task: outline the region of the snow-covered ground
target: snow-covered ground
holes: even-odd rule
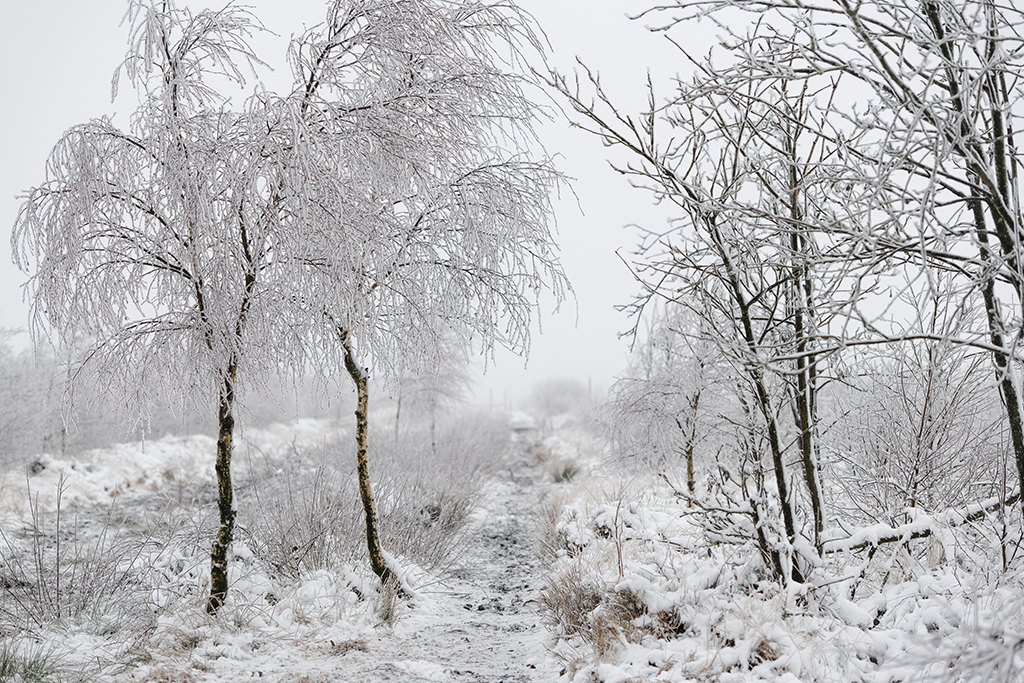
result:
[[[622,683],[639,681],[749,683],[845,682],[890,683],[917,681],[1024,681],[1024,590],[1019,525],[1004,540],[1011,556],[1006,570],[1001,570],[997,516],[963,527],[952,523],[964,518],[929,520],[931,536],[910,542],[910,535],[927,527],[922,517],[906,533],[907,543],[890,543],[868,556],[868,550],[828,554],[807,582],[784,588],[772,580],[753,543],[734,544],[715,537],[659,473],[606,464],[569,434],[551,436],[540,446],[547,462],[571,463],[580,474],[563,483],[546,533],[555,556],[545,600],[556,620],[557,652],[569,665],[567,675],[574,683]],[[879,529],[849,533],[851,547]]]
[[[808,582],[785,588],[772,580],[755,547],[718,540],[658,473],[607,463],[601,440],[568,423],[535,445],[530,424],[516,417],[512,448],[492,458],[453,561],[432,568],[400,556],[408,594],[381,589],[364,562],[346,559],[287,566],[273,555],[250,516],[274,506],[269,498],[289,469],[312,467],[300,454],[347,436],[330,422],[308,421],[242,433],[235,459],[242,508],[232,556],[229,600],[216,619],[203,613],[213,523],[213,441],[206,437],[168,438],[92,451],[73,461],[42,456],[25,471],[6,473],[0,489],[0,638],[0,680],[183,683],[263,680],[293,683],[458,681],[490,683],[807,682],[1016,681],[1024,671],[1024,597],[1018,527],[996,528],[994,518],[964,524],[964,515],[914,520],[907,533],[929,530],[933,537],[885,545],[869,556],[852,541],[877,540],[886,530],[851,530],[846,551],[829,553]],[[28,584],[41,573],[49,577],[44,591]],[[302,545],[298,527],[283,528],[297,546]]]
[[[244,518],[232,553],[230,598],[218,617],[210,619],[202,609],[208,577],[208,530],[212,527],[213,441],[205,437],[168,438],[93,451],[74,461],[42,457],[25,472],[8,473],[3,483],[4,579],[9,577],[0,596],[0,622],[4,643],[0,658],[41,659],[60,680],[185,682],[261,680],[312,683],[331,681],[555,681],[562,669],[549,653],[538,601],[543,578],[532,540],[539,468],[529,460],[528,446],[517,442],[499,460],[468,523],[459,559],[445,571],[431,571],[401,559],[410,595],[381,591],[366,568],[355,563],[312,571],[292,580],[269,567],[246,539]],[[43,621],[10,601],[18,594],[17,575],[33,576],[31,541],[23,531],[32,523],[44,533],[48,558],[62,552],[66,569],[72,557],[95,562],[94,554],[108,558],[108,566],[84,567],[74,579],[64,572],[65,597],[49,597],[73,615]],[[246,490],[246,459],[283,464],[291,454],[339,437],[339,431],[328,422],[304,421],[285,427],[245,431],[234,457],[241,490]],[[105,575],[87,580],[107,582],[84,610],[68,595],[92,568]],[[63,529],[57,530],[53,518],[60,506]],[[20,563],[12,560],[17,549],[24,550]],[[64,537],[64,551],[52,546]],[[112,508],[117,527],[108,521]]]

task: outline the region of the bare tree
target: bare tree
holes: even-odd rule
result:
[[[608,401],[603,408],[616,449],[627,457],[656,464],[661,469],[682,458],[685,467],[688,493],[693,497],[696,488],[695,457],[698,450],[713,451],[717,439],[712,435],[708,417],[718,406],[722,379],[716,360],[717,350],[714,344],[700,333],[698,319],[689,311],[679,306],[672,305],[650,318],[643,338],[637,341],[625,373],[610,388]]]
[[[388,378],[399,368],[434,366],[445,353],[439,341],[447,330],[487,351],[497,342],[525,352],[534,296],[547,285],[560,300],[567,286],[551,242],[547,194],[557,177],[545,161],[531,161],[525,154],[533,108],[501,56],[535,44],[529,24],[510,6],[412,0],[340,0],[330,5],[327,22],[293,41],[289,57],[297,85],[283,97],[259,89],[238,112],[211,85],[212,75],[242,84],[242,66],[259,62],[245,40],[260,26],[241,6],[194,13],[161,1],[137,0],[130,5],[131,47],[123,67],[142,100],[126,132],[104,119],[71,128],[50,154],[46,183],[29,192],[12,237],[20,267],[32,273],[29,285],[36,331],[52,328],[59,343],[72,346],[85,335],[96,340],[76,372],[107,372],[123,399],[141,414],[155,395],[215,405],[219,428],[217,455],[220,525],[211,555],[210,613],[217,611],[227,597],[227,564],[235,517],[230,468],[235,404],[242,386],[312,367],[325,375],[343,367],[358,389],[357,458],[373,570],[384,579],[391,571],[381,553],[367,469],[366,390],[370,369]]]
[[[833,96],[834,87],[817,92],[773,82],[740,84],[728,90],[718,90],[716,72],[698,66],[692,82],[679,82],[673,98],[664,106],[656,106],[652,90],[648,110],[637,117],[622,113],[591,71],[586,84],[555,75],[550,83],[566,96],[578,115],[575,123],[632,155],[618,170],[661,200],[677,205],[681,214],[668,231],[648,230],[635,269],[645,289],[630,310],[638,318],[654,299],[666,300],[666,306],[686,309],[700,323],[682,333],[714,343],[744,385],[738,392],[749,417],[759,419],[766,439],[751,442],[767,449],[775,505],[760,505],[762,520],[774,509],[781,516],[782,558],[791,556],[799,535],[795,493],[788,471],[791,452],[796,449],[813,524],[809,537],[818,551],[825,518],[818,462],[817,429],[817,397],[825,354],[822,347],[832,320],[850,311],[845,236],[835,225],[850,229],[860,221],[833,188],[843,184],[845,167],[831,163],[835,148],[822,143],[814,100]],[[757,496],[762,495],[760,478],[754,477]]]
[[[695,56],[682,41],[674,42],[691,76],[677,78],[667,100],[657,101],[652,85],[647,109],[633,115],[620,108],[591,70],[573,80],[554,73],[550,83],[564,94],[575,112],[574,123],[630,155],[617,169],[632,182],[680,208],[681,218],[669,231],[652,232],[636,268],[647,289],[634,310],[639,313],[654,296],[693,309],[747,382],[745,395],[762,423],[753,443],[769,452],[785,541],[797,543],[799,511],[785,469],[799,462],[814,524],[813,540],[820,554],[825,517],[819,466],[819,398],[830,368],[850,347],[901,344],[933,349],[944,364],[958,354],[937,352],[952,344],[985,352],[992,359],[1020,481],[1024,483],[1024,440],[1018,379],[1023,318],[1018,159],[1014,129],[1019,126],[1024,11],[973,0],[914,3],[778,0],[676,0],[659,4],[641,16],[671,41],[673,28],[703,26],[720,34],[719,45],[706,56]],[[935,330],[923,313],[933,306],[956,308],[960,326]],[[937,453],[930,435],[917,451],[927,460]],[[957,377],[956,371],[932,366],[934,380]],[[950,438],[950,423],[935,429],[935,439]],[[927,378],[931,361],[923,357],[919,372]],[[755,514],[767,520],[763,504]]]
[[[12,237],[19,266],[33,274],[29,284],[35,330],[51,326],[59,342],[72,349],[83,336],[98,340],[85,357],[84,369],[107,373],[121,387],[128,402],[142,412],[157,392],[167,392],[180,399],[214,399],[219,427],[216,464],[221,522],[211,555],[211,590],[207,611],[217,610],[227,593],[227,555],[235,522],[230,471],[236,380],[240,366],[254,377],[275,366],[283,329],[272,329],[289,313],[280,291],[288,291],[289,274],[264,262],[270,230],[257,190],[259,165],[251,165],[259,150],[249,143],[244,119],[223,109],[223,100],[202,79],[212,67],[240,84],[244,75],[236,63],[255,60],[245,40],[255,28],[252,17],[239,7],[195,14],[160,3],[130,5],[131,43],[123,68],[141,97],[130,130],[122,131],[105,118],[71,128],[52,150],[47,166],[48,182],[32,190],[20,211]],[[268,343],[247,343],[255,337]]]
[[[1024,69],[1024,9],[978,0],[899,2],[695,0],[678,0],[654,7],[647,16],[664,18],[663,27],[707,21],[723,34],[721,61],[713,67],[720,92],[772,83],[814,89],[823,84],[841,84],[842,96],[813,105],[825,123],[819,128],[863,189],[857,201],[865,218],[851,236],[863,254],[911,265],[926,279],[939,272],[953,276],[954,295],[983,311],[982,322],[953,341],[984,349],[991,355],[1010,433],[1020,482],[1024,484],[1024,424],[1016,362],[1024,309],[1022,295],[1020,177],[1015,132],[1020,126],[1021,74]],[[859,308],[859,321],[879,339],[892,340],[929,332],[874,324],[868,307]]]

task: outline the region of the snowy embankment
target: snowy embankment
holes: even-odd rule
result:
[[[22,473],[7,474],[3,489],[2,589],[0,593],[0,676],[31,681],[38,671],[57,681],[124,681],[177,682],[262,680],[301,683],[336,681],[552,681],[561,670],[549,655],[538,606],[543,579],[533,551],[531,514],[536,507],[535,469],[521,446],[508,449],[508,428],[485,421],[474,438],[472,419],[461,418],[457,437],[438,429],[437,462],[421,453],[408,456],[420,470],[395,456],[399,471],[378,477],[378,498],[386,540],[390,537],[412,593],[404,596],[380,587],[359,555],[359,529],[349,512],[348,465],[337,472],[323,462],[340,433],[328,422],[303,421],[291,426],[243,432],[235,457],[239,495],[239,530],[231,552],[229,599],[216,619],[201,609],[209,579],[209,544],[215,517],[213,502],[213,441],[205,437],[169,438],[93,451],[75,460],[40,458],[28,476],[31,498]],[[417,536],[447,551],[422,548]],[[47,557],[48,567],[35,566],[34,554]],[[390,463],[382,457],[374,464],[383,471]]]
[[[26,523],[31,517],[29,498],[47,513],[56,513],[59,490],[61,504],[72,508],[93,505],[109,505],[112,501],[167,494],[179,488],[206,485],[216,480],[214,469],[215,439],[201,434],[184,437],[171,436],[140,442],[125,443],[85,452],[68,460],[44,453],[28,465],[28,472],[21,470],[6,471],[0,475],[0,511]],[[338,439],[345,433],[329,421],[305,419],[286,425],[272,425],[264,429],[246,429],[235,451],[244,459],[235,472],[244,471],[245,460],[255,457],[278,459],[290,448],[310,449]]]
[[[1024,671],[1024,590],[1019,556],[1009,558],[1007,571],[1000,569],[993,520],[969,515],[982,512],[986,504],[929,518],[920,515],[904,528],[874,527],[836,534],[826,545],[826,554],[809,581],[784,588],[771,579],[754,543],[726,543],[710,531],[660,475],[604,464],[582,434],[550,437],[541,445],[541,458],[577,472],[554,486],[547,532],[553,570],[543,601],[558,636],[557,653],[568,665],[567,677],[576,683],[620,683],[646,681],[749,683],[943,681],[1017,681]],[[1012,551],[1019,546],[1020,528],[1007,542]]]

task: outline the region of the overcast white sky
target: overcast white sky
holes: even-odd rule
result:
[[[126,27],[120,25],[127,0],[34,0],[5,3],[4,20],[0,25],[0,88],[4,104],[0,109],[3,134],[0,165],[0,328],[26,328],[28,307],[21,301],[23,276],[10,261],[9,235],[20,203],[14,196],[43,181],[46,155],[66,128],[105,114],[115,114],[115,122],[125,127],[135,96],[124,91],[115,104],[110,103],[111,76],[126,52]],[[556,206],[563,263],[576,291],[577,305],[569,302],[554,316],[549,303],[542,312],[543,335],[536,333],[528,362],[503,352],[477,386],[480,401],[517,402],[527,396],[534,383],[547,377],[572,377],[584,382],[592,380],[595,391],[603,391],[624,367],[627,347],[616,335],[629,324],[613,307],[627,301],[638,289],[616,251],[626,256],[636,240],[636,231],[623,227],[633,222],[659,228],[665,220],[646,194],[632,189],[606,165],[607,153],[598,142],[558,121],[544,127],[541,133],[549,152],[560,154],[559,167],[572,178],[576,197],[566,192]],[[634,0],[521,0],[519,4],[534,15],[552,43],[551,61],[565,72],[571,70],[576,55],[600,71],[608,90],[624,93],[641,107],[647,68],[663,78],[674,73],[672,53],[661,38],[648,34],[640,23],[628,21],[624,13],[643,8],[647,3]],[[283,56],[288,36],[322,20],[325,4],[322,0],[249,0],[263,23],[281,37],[267,37],[259,48],[261,57],[277,69],[276,77],[288,78]],[[191,7],[202,7],[208,3],[188,2]]]

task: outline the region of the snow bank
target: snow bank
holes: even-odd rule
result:
[[[565,498],[555,521],[559,542],[551,587],[545,599],[550,603],[574,581],[597,594],[580,604],[576,628],[555,627],[557,650],[571,663],[569,676],[573,682],[675,681],[710,680],[734,683],[836,681],[891,683],[913,676],[946,676],[964,669],[969,653],[994,651],[1024,667],[1024,659],[1012,648],[1024,632],[1024,583],[1020,572],[998,575],[986,564],[965,568],[968,538],[953,536],[953,528],[975,509],[930,517],[921,513],[897,530],[881,524],[829,539],[829,549],[846,551],[826,558],[814,571],[812,582],[785,590],[772,580],[754,544],[725,543],[705,532],[658,477],[634,475],[631,486],[612,489],[586,483],[614,479],[614,473],[597,470],[575,482],[575,494]],[[865,557],[853,549],[874,544],[893,535],[907,541],[924,533],[932,538],[915,543],[940,543],[945,560],[933,562],[908,553],[901,543],[890,543],[877,553],[862,578],[857,578]],[[975,546],[988,544],[983,534],[976,534]]]
[[[64,509],[92,505],[109,504],[113,499],[138,497],[161,491],[212,484],[215,480],[214,466],[216,450],[216,440],[203,434],[185,437],[167,436],[160,439],[119,444],[85,452],[74,458],[62,459],[50,454],[42,454],[31,465],[28,473],[11,471],[3,473],[0,483],[0,508],[8,521],[28,522],[31,518],[30,498],[44,512],[55,512],[59,500]],[[329,420],[302,419],[292,423],[271,425],[262,429],[246,429],[235,434],[235,459],[252,452],[278,458],[288,448],[317,446],[340,437],[345,433]]]

